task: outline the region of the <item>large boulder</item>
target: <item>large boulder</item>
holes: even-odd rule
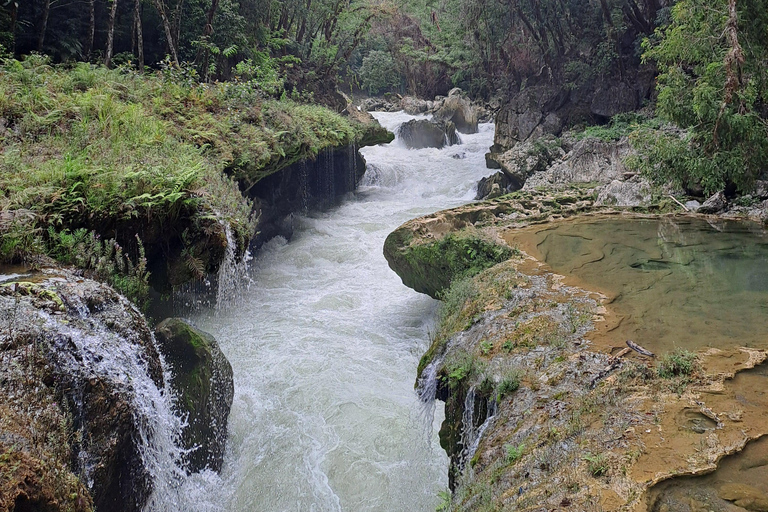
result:
[[[227,435],[227,422],[232,403],[234,391],[232,367],[221,351],[215,339],[209,334],[198,330],[180,318],[168,318],[156,327],[156,337],[160,351],[173,372],[170,383],[177,397],[177,406],[181,414],[188,416],[188,423],[182,433],[183,446],[189,451],[186,455],[186,468],[191,472],[198,472],[206,468],[219,471],[222,465]]]
[[[434,120],[440,122],[452,122],[460,133],[472,134],[478,132],[478,111],[469,100],[456,93],[452,90],[452,95],[442,101],[441,105],[435,112],[433,116]]]
[[[619,141],[605,141],[595,138],[588,137],[574,142],[572,148],[558,161],[544,170],[533,175],[526,181],[525,189],[532,189],[538,187],[565,185],[576,183],[591,183],[608,184],[615,180],[623,180],[628,171],[624,164],[624,160],[633,150],[626,139]]]
[[[491,154],[489,158],[498,164],[508,181],[507,190],[512,191],[519,190],[525,185],[529,178],[548,169],[553,162],[564,157],[566,153],[562,146],[560,141],[549,135],[536,141],[526,141],[501,154]]]
[[[507,193],[513,191],[513,185],[510,179],[505,173],[500,171],[488,177],[481,179],[477,186],[476,200],[491,199],[498,197]]]
[[[537,135],[539,136],[547,134],[559,135],[564,124],[556,112],[568,99],[568,91],[557,87],[549,86],[534,86],[525,89],[520,92],[501,108],[496,118],[496,128],[494,142],[494,147],[500,152],[511,148],[516,144]]]
[[[0,481],[0,510],[8,510],[5,499],[18,506],[15,510],[75,511],[95,509],[119,512],[137,512],[143,509],[153,489],[154,479],[146,463],[142,438],[162,420],[150,406],[162,399],[163,378],[162,367],[152,334],[140,312],[124,298],[109,287],[63,269],[47,269],[29,279],[0,285],[0,323],[11,327],[0,331],[0,375],[0,449],[19,470],[11,476],[8,490]]]
[[[651,196],[651,187],[645,180],[637,179],[626,181],[615,180],[599,189],[595,205],[607,205],[621,207],[634,207],[646,205],[650,202]]]
[[[460,143],[455,126],[452,122],[437,122],[424,119],[414,119],[402,124],[398,130],[398,135],[409,149],[435,148],[440,149],[446,146],[454,145]]]

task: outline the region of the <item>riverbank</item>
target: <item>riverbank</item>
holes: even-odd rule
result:
[[[433,387],[436,398],[446,401],[446,419],[441,430],[441,444],[451,458],[450,474],[453,497],[446,510],[536,510],[566,508],[582,510],[652,510],[666,502],[669,510],[700,510],[660,494],[653,486],[670,478],[712,472],[720,460],[768,432],[758,390],[765,384],[760,364],[768,357],[767,347],[754,344],[716,348],[703,345],[697,350],[659,351],[655,359],[633,351],[616,334],[615,298],[578,280],[556,274],[535,250],[537,242],[522,244],[518,234],[527,230],[550,232],[568,219],[669,219],[671,225],[698,217],[716,226],[724,217],[675,213],[683,209],[669,200],[626,209],[599,203],[594,185],[584,184],[521,191],[410,221],[391,234],[385,245],[386,259],[406,284],[432,283],[432,292],[443,299],[440,322],[430,348],[419,365],[421,389]],[[494,265],[473,266],[476,251],[466,251],[468,244],[446,243],[447,239],[496,244],[498,253],[509,251],[514,255]],[[757,232],[767,216],[764,208],[735,207],[729,216],[757,220]],[[733,502],[732,494],[717,491],[700,505],[716,510]],[[581,255],[585,262],[600,258],[600,249],[594,257]],[[753,396],[748,405],[738,397]]]
[[[65,262],[91,267],[102,257],[113,262],[102,274],[123,274],[110,280],[123,292],[138,298],[144,292],[149,272],[152,286],[161,291],[218,270],[230,244],[240,258],[258,227],[259,212],[245,191],[266,177],[301,161],[313,161],[321,151],[392,140],[374,121],[361,117],[344,117],[323,107],[272,99],[247,82],[199,84],[172,68],[149,76],[129,70],[110,70],[81,63],[70,68],[50,65],[45,57],[31,56],[22,61],[6,59],[0,71],[0,165],[4,170],[0,183],[0,263],[32,263],[38,254],[48,254]],[[119,268],[129,266],[136,269],[146,257],[146,266],[132,276]],[[105,240],[115,240],[107,249]],[[102,240],[100,248],[92,239]]]

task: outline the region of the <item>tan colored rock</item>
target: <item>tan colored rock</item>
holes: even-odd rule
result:
[[[728,483],[721,486],[718,492],[718,496],[722,499],[733,502],[737,505],[751,511],[758,512],[768,512],[768,496],[762,491],[754,487],[745,484],[737,483]]]

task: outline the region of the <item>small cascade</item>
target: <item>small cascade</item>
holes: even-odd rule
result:
[[[430,403],[435,401],[437,390],[437,380],[438,370],[442,364],[443,360],[443,356],[439,356],[429,363],[424,369],[418,379],[417,384],[417,393],[421,401],[425,403]]]
[[[301,202],[301,213],[305,215],[309,209],[309,194],[308,173],[307,164],[305,160],[301,160],[299,164],[299,186],[300,190]]]
[[[130,408],[137,433],[137,447],[152,490],[144,510],[190,510],[194,507],[179,490],[187,475],[181,465],[183,450],[180,446],[181,432],[186,422],[174,413],[174,397],[166,378],[160,387],[153,378],[145,347],[103,324],[101,319],[92,317],[86,304],[78,298],[70,298],[70,304],[90,328],[74,327],[52,316],[46,319],[46,327],[57,333],[55,356],[59,365],[64,368],[74,383],[98,380],[109,383],[117,401],[124,397],[131,402]],[[79,456],[80,469],[88,486],[94,484],[94,473],[100,462],[98,453],[90,453],[85,441]],[[72,389],[75,400],[75,410],[82,414],[84,389]],[[163,375],[169,374],[161,355],[160,361]]]
[[[357,147],[354,143],[348,147],[348,152],[347,150],[348,158],[348,171],[346,175],[346,188],[349,193],[355,190],[357,181]]]
[[[461,442],[463,447],[460,464],[463,466],[473,457],[478,447],[483,434],[492,422],[496,412],[496,401],[492,398],[486,398],[478,395],[477,389],[473,386],[468,391],[465,399],[462,422],[462,438]],[[476,424],[483,421],[478,427]]]
[[[216,276],[217,280],[216,309],[220,310],[231,305],[237,297],[241,296],[243,291],[250,285],[251,280],[248,274],[248,264],[251,258],[250,254],[247,250],[242,258],[238,262],[236,251],[236,243],[230,224],[225,222],[223,224],[226,237],[227,245],[225,256],[220,266]]]
[[[209,274],[200,279],[187,282],[173,289],[173,315],[181,316],[211,308],[218,310],[228,307],[250,285],[251,279],[248,274],[249,264],[252,258],[249,251],[246,251],[242,258],[238,259],[236,253],[237,243],[231,228],[228,222],[220,220],[227,244],[224,257],[219,267],[218,272]]]

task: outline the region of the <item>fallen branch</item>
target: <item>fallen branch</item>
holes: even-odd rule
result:
[[[627,340],[626,343],[628,347],[642,355],[653,358],[655,358],[655,354],[633,342],[632,340]]]
[[[669,197],[676,203],[683,208],[686,212],[690,211],[685,205],[678,200],[672,195],[670,193]]]

